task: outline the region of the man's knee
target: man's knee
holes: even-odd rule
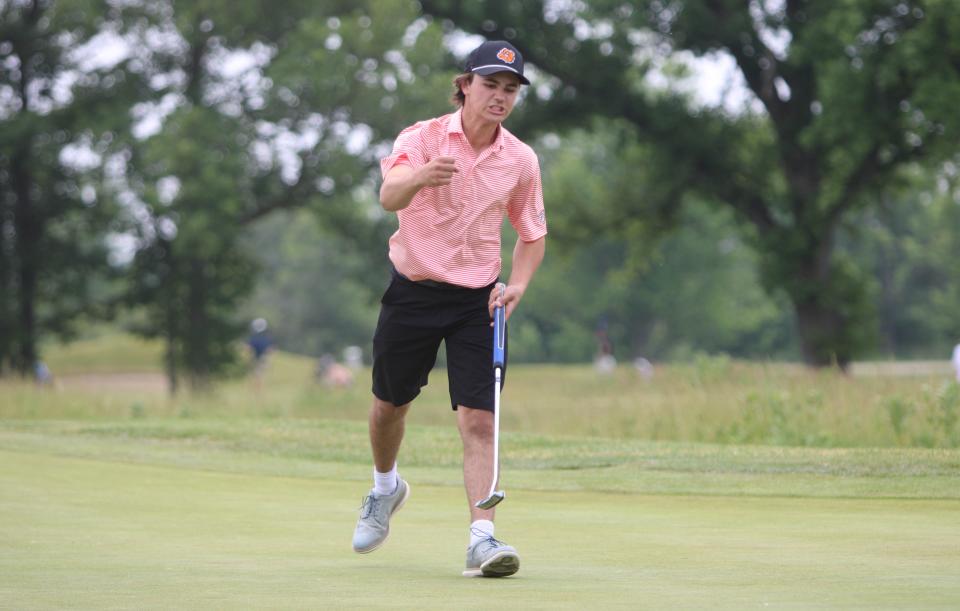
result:
[[[372,416],[379,422],[391,422],[403,419],[410,407],[409,403],[399,406],[393,404],[374,397],[373,405],[371,409]]]
[[[467,408],[458,406],[459,426],[461,434],[464,439],[483,440],[489,440],[493,438],[494,418],[494,414],[488,411],[477,409]]]

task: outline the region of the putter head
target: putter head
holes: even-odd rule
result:
[[[486,498],[479,501],[474,506],[481,509],[490,509],[497,505],[505,498],[505,491],[495,491]]]

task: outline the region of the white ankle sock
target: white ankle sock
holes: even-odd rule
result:
[[[392,469],[386,473],[380,473],[374,467],[374,493],[379,496],[390,495],[394,493],[398,485],[399,479],[396,462]]]
[[[489,537],[493,537],[494,533],[494,523],[489,520],[477,520],[472,522],[470,530],[470,546],[472,546],[478,542]]]

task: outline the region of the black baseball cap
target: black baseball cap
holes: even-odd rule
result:
[[[511,44],[505,41],[486,41],[471,52],[467,58],[464,71],[484,75],[489,75],[499,72],[508,71],[516,74],[522,84],[529,85],[529,80],[523,76],[523,58],[520,52]]]

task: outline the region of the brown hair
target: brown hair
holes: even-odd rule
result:
[[[450,101],[457,107],[463,107],[465,101],[465,97],[462,90],[462,85],[465,83],[471,83],[475,73],[470,72],[457,75],[453,81],[453,86],[454,90]]]

